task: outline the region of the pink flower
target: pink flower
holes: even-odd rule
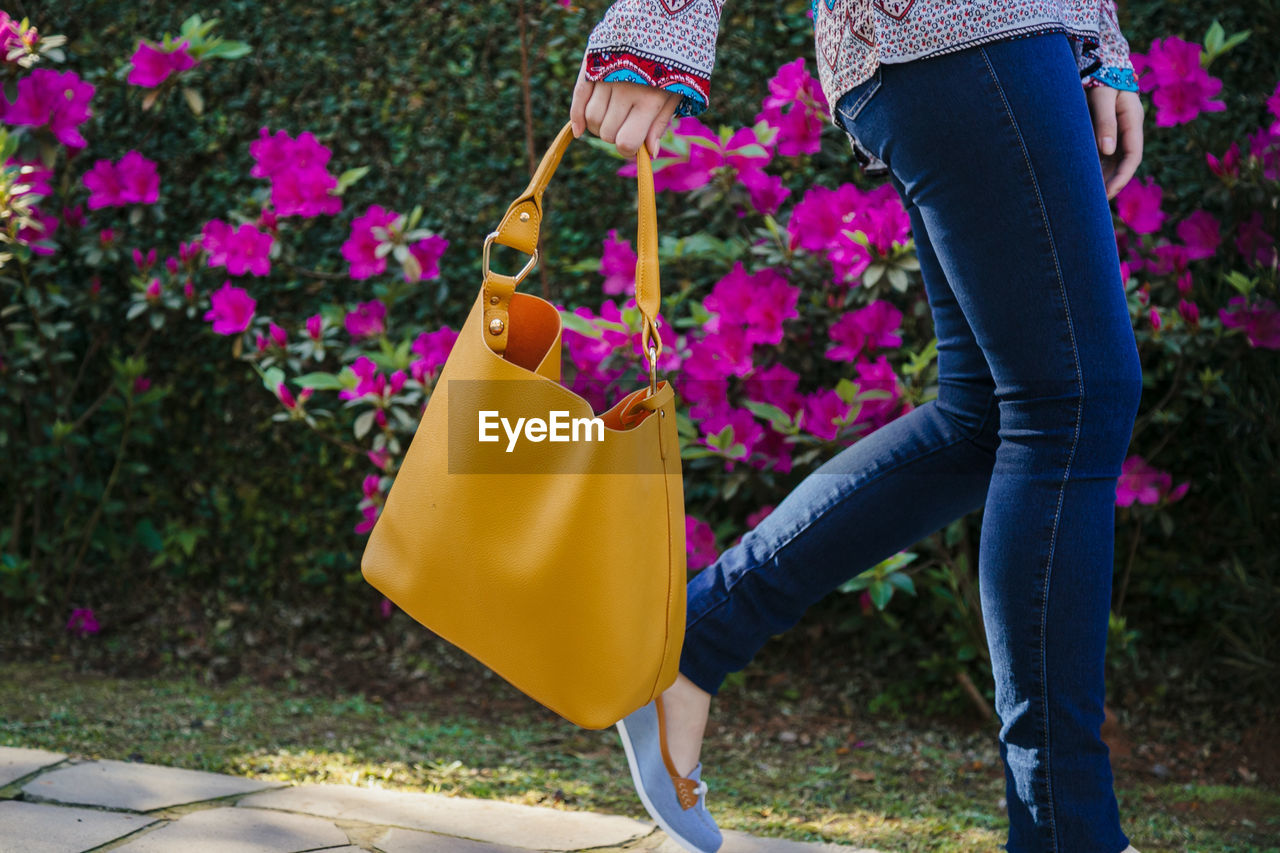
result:
[[[1122,221],[1138,234],[1151,233],[1159,231],[1166,215],[1161,211],[1162,189],[1149,175],[1142,182],[1130,181],[1116,196],[1117,213]]]
[[[663,152],[654,162],[654,181],[656,190],[687,191],[703,186],[711,181],[716,170],[727,169],[740,176],[749,172],[763,169],[773,155],[761,145],[754,127],[744,127],[735,132],[727,142],[721,142],[720,136],[693,117],[682,117],[673,126],[673,132],[678,138],[687,137],[688,153]],[[634,160],[616,171],[619,176],[633,177],[637,174]]]
[[[1205,210],[1196,210],[1177,225],[1176,234],[1187,246],[1189,259],[1197,259],[1211,257],[1216,251],[1221,239],[1219,220]]]
[[[58,72],[44,68],[37,68],[28,76],[17,80],[17,99],[10,103],[3,97],[0,114],[9,125],[38,127],[47,125],[58,140],[69,148],[78,149],[86,146],[87,142],[77,129],[92,115],[89,104],[95,89],[94,85],[84,82],[74,71]]]
[[[367,456],[372,464],[379,469],[383,471],[387,470],[390,463],[390,454],[385,448],[371,450],[367,452]]]
[[[445,325],[434,332],[422,332],[411,346],[412,351],[420,357],[409,366],[411,374],[417,382],[425,382],[436,373],[439,368],[443,366],[458,336],[458,332]]]
[[[776,140],[777,154],[784,156],[796,156],[818,152],[821,146],[821,132],[826,123],[829,109],[819,83],[805,69],[805,57],[800,57],[780,67],[769,83],[769,94],[762,103],[762,109],[754,118],[754,122],[765,121],[779,130]]]
[[[1190,301],[1186,299],[1180,299],[1178,306],[1179,313],[1187,324],[1193,326],[1197,326],[1199,322],[1199,310],[1198,306],[1194,301]]]
[[[891,185],[886,184],[867,192],[860,191],[854,184],[845,184],[835,189],[813,186],[794,208],[787,226],[791,249],[800,248],[825,254],[832,263],[836,283],[842,285],[855,284],[873,258],[867,247],[855,241],[852,236],[861,231],[872,248],[885,255],[895,243],[905,243],[910,237],[910,223],[902,204]]]
[[[269,324],[269,336],[273,344],[282,349],[286,347],[287,343],[287,331],[273,322]]]
[[[804,408],[805,397],[797,391],[799,379],[799,374],[783,365],[776,364],[766,368],[754,371],[743,383],[744,396],[749,400],[766,403],[777,407],[792,416]]]
[[[342,208],[342,198],[332,193],[339,181],[324,168],[319,165],[282,171],[273,177],[271,189],[271,202],[278,216],[297,216],[310,217],[323,214],[332,215],[339,213]]]
[[[132,67],[126,80],[129,84],[150,88],[157,86],[172,74],[187,70],[195,66],[197,62],[189,53],[189,42],[184,40],[169,51],[164,50],[161,46],[140,40],[131,60]]]
[[[255,166],[250,169],[250,176],[273,179],[283,172],[316,167],[325,167],[331,158],[331,150],[319,142],[312,132],[305,131],[295,139],[282,129],[271,135],[265,126],[260,128],[259,139],[250,144],[250,153],[255,159]]]
[[[1226,110],[1225,102],[1210,99],[1221,91],[1223,84],[1220,78],[1211,77],[1203,68],[1192,76],[1179,82],[1160,86],[1152,96],[1152,101],[1156,108],[1156,127],[1166,127],[1191,122],[1203,112],[1217,112]]]
[[[394,605],[389,599],[384,596],[379,603],[379,613],[383,619],[390,619],[394,611]]]
[[[146,158],[136,151],[130,151],[123,156],[116,168],[119,179],[123,187],[123,197],[125,201],[149,204],[157,202],[159,195],[159,179],[156,162]]]
[[[1122,470],[1117,482],[1116,506],[1129,506],[1136,502],[1140,504],[1155,505],[1162,502],[1171,503],[1180,499],[1189,489],[1189,480],[1171,489],[1172,479],[1170,474],[1150,466],[1142,456],[1135,454],[1128,457],[1122,464]]]
[[[353,221],[350,235],[342,247],[342,255],[349,261],[351,278],[364,279],[384,272],[387,265],[386,256],[378,257],[376,253],[379,245],[384,241],[373,233],[373,228],[387,228],[398,218],[398,214],[375,204],[370,206],[365,213]]]
[[[861,401],[861,407],[854,423],[861,424],[865,423],[876,429],[893,419],[902,411],[908,411],[911,407],[901,401],[901,386],[898,377],[886,356],[881,354],[872,362],[865,361],[855,364],[856,382],[860,391],[883,391],[888,393],[887,397],[879,399],[867,399]]]
[[[1156,126],[1170,126],[1191,121],[1202,112],[1224,111],[1225,103],[1208,100],[1220,91],[1222,84],[1221,80],[1211,77],[1201,64],[1202,49],[1200,45],[1173,36],[1154,40],[1148,54],[1133,53],[1131,56],[1141,91],[1154,91],[1152,101],[1157,111]]]
[[[1219,178],[1238,177],[1240,165],[1240,150],[1238,142],[1233,142],[1220,160],[1212,154],[1206,152],[1206,160],[1211,171]]]
[[[836,345],[828,349],[825,354],[826,358],[836,361],[854,362],[865,346],[868,350],[882,349],[900,346],[903,340],[896,332],[900,328],[903,317],[902,312],[886,300],[878,299],[862,308],[841,316],[831,328],[829,333],[832,340]]]
[[[261,231],[246,222],[233,230],[230,225],[220,220],[214,219],[205,224],[202,233],[202,243],[208,254],[208,267],[223,266],[233,275],[242,275],[248,272],[261,277],[270,273],[270,252],[274,239],[270,234]]]
[[[739,175],[740,181],[747,189],[752,206],[763,215],[775,215],[784,200],[790,196],[791,190],[785,186],[780,176],[769,175],[762,171],[754,170]]]
[[[145,295],[148,300],[153,302],[158,300],[162,292],[162,286],[159,278],[153,278],[145,291]]]
[[[1268,180],[1280,180],[1280,136],[1272,135],[1266,127],[1259,127],[1249,138],[1250,155],[1257,158],[1261,164],[1263,177]]]
[[[134,394],[143,394],[151,387],[152,383],[150,378],[144,376],[140,376],[135,379],[132,388]]]
[[[1219,317],[1224,327],[1242,329],[1248,339],[1250,346],[1271,349],[1280,349],[1280,314],[1275,303],[1268,299],[1260,299],[1250,306],[1244,296],[1237,296],[1229,299],[1227,308],[1219,309]]]
[[[24,40],[19,28],[19,22],[12,19],[7,13],[0,11],[0,62],[16,64],[17,60],[8,60],[8,54],[15,49],[21,49],[25,51],[29,42]],[[28,33],[28,39],[32,41],[36,40],[35,28],[29,28]]]
[[[409,248],[410,253],[416,260],[420,268],[417,280],[420,281],[438,278],[440,274],[439,261],[449,244],[448,240],[439,235],[431,235],[412,244]],[[405,280],[410,281],[409,273],[406,269]]]
[[[401,391],[408,377],[403,371],[397,370],[388,378],[377,372],[376,364],[366,356],[362,356],[350,367],[357,378],[356,388],[340,390],[339,397],[345,400],[367,398],[376,403],[383,403],[388,399]],[[379,410],[377,421],[381,427],[386,425],[385,414]]]
[[[835,440],[839,429],[835,422],[846,418],[851,410],[851,406],[843,401],[834,389],[816,392],[806,397],[802,423],[802,427],[812,435],[826,441]]]
[[[371,504],[360,508],[362,516],[362,521],[356,524],[353,532],[362,534],[370,532],[373,529],[380,514],[380,506]]]
[[[1201,68],[1201,46],[1174,36],[1153,40],[1149,51],[1145,54],[1134,52],[1131,57],[1142,91],[1150,91],[1160,86],[1176,83],[1193,75]]]
[[[615,295],[627,293],[634,288],[637,257],[629,241],[617,239],[617,229],[611,229],[603,243],[603,251],[599,272],[604,277],[603,292],[610,295]]]
[[[92,609],[86,608],[75,608],[72,613],[66,625],[66,631],[76,633],[83,637],[100,632],[100,626]]]
[[[1157,308],[1152,306],[1149,310],[1149,319],[1153,329],[1157,331],[1161,328],[1161,319]]]
[[[320,342],[323,336],[324,320],[321,314],[309,316],[305,322],[306,333],[315,342]]]
[[[1274,237],[1265,231],[1262,226],[1262,217],[1260,211],[1255,208],[1247,219],[1237,227],[1236,247],[1246,262],[1253,265],[1267,267],[1275,261],[1276,253]]]
[[[705,308],[714,315],[704,328],[714,336],[731,325],[741,327],[745,343],[779,344],[783,339],[783,321],[798,317],[797,308],[799,289],[789,284],[780,272],[768,267],[748,276],[741,261],[737,261],[731,270],[714,285],[712,291],[704,301]]]
[[[204,316],[204,320],[213,320],[212,330],[217,334],[228,335],[238,334],[249,328],[257,303],[244,289],[232,286],[228,279],[220,289],[210,294],[211,308]]]
[[[280,383],[277,387],[276,392],[283,406],[288,410],[292,411],[298,408],[299,404],[304,404],[314,394],[314,389],[310,388],[303,388],[296,398],[288,387],[284,383]]]
[[[356,309],[346,314],[344,321],[345,330],[354,338],[376,337],[384,333],[386,329],[386,304],[378,300],[373,300],[358,305]]]
[[[714,562],[718,556],[714,532],[708,524],[687,514],[685,524],[685,531],[687,558],[687,569],[694,571],[704,568]]]

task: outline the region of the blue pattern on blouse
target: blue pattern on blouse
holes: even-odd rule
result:
[[[1098,80],[1106,85],[1119,90],[1138,92],[1139,88],[1134,73],[1130,68],[1102,67],[1088,75]]]

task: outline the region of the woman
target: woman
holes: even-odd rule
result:
[[[1143,111],[1113,0],[814,0],[816,57],[833,123],[844,131],[867,174],[887,174],[908,212],[938,341],[939,395],[846,448],[803,481],[777,508],[689,583],[687,632],[677,681],[659,699],[618,723],[637,790],[652,817],[687,850],[715,851],[722,838],[705,805],[700,746],[710,702],[726,674],[743,668],[769,638],[794,624],[808,607],[848,579],[978,507],[984,507],[979,552],[981,602],[992,663],[1008,804],[1010,853],[1135,853],[1120,825],[1107,747],[1102,740],[1104,666],[1113,561],[1115,489],[1141,395],[1141,370],[1126,303],[1109,204],[1141,162]],[[588,129],[632,157],[642,143],[653,153],[672,117],[705,110],[722,0],[617,0],[592,32],[570,109],[576,135]]]

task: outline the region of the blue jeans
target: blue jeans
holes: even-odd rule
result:
[[[1064,34],[1044,34],[980,45],[922,60],[884,65],[837,103],[846,130],[886,163],[909,214],[938,344],[939,395],[839,452],[797,486],[765,519],[690,581],[681,672],[709,693],[716,694],[726,673],[742,669],[770,637],[794,625],[808,608],[844,581],[982,506],[978,568],[982,610],[992,663],[1008,804],[1010,853],[1119,853],[1130,843],[1120,827],[1107,746],[1099,735],[1104,716],[1104,662],[1113,567],[1116,485],[1141,396],[1142,377],[1091,120],[1073,53]]]

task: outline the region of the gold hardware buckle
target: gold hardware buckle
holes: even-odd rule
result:
[[[490,247],[498,235],[498,231],[493,231],[488,234],[483,245],[482,269],[486,277],[490,271],[489,263]],[[539,258],[538,249],[535,247],[534,251],[529,260],[524,267],[515,277],[515,283],[518,285],[528,274],[536,264]]]
[[[651,344],[648,351],[649,355],[648,359],[648,363],[650,379],[650,396],[656,394],[656,368],[657,348]]]

